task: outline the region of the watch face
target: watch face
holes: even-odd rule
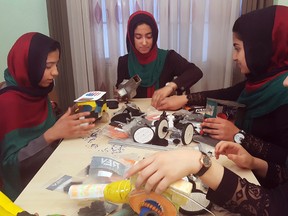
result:
[[[234,137],[234,141],[239,144],[240,144],[245,137],[244,138],[244,134],[240,133],[237,133]]]
[[[208,155],[204,155],[203,158],[203,166],[208,167],[212,166],[211,165],[211,160],[209,156]]]

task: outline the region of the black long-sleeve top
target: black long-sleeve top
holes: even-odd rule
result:
[[[183,93],[184,91],[189,92],[189,88],[201,79],[203,75],[202,71],[194,64],[189,62],[179,54],[173,50],[169,50],[168,54],[167,54],[164,66],[160,76],[159,83],[159,88],[165,87],[165,84],[172,81],[177,84],[178,88],[177,89],[177,94]],[[118,61],[117,74],[117,80],[116,87],[118,88],[119,84],[124,80],[128,80],[131,78],[129,74],[128,67],[128,53],[126,55],[119,57]],[[147,88],[140,86],[137,89],[137,93],[136,98],[147,98]]]
[[[268,162],[268,168],[266,177],[263,179],[257,178],[262,182],[262,186],[251,183],[226,168],[224,170],[224,174],[221,182],[216,191],[209,189],[207,195],[207,199],[211,200],[212,202],[229,210],[232,212],[241,213],[241,215],[287,215],[288,209],[288,170],[285,164],[282,164],[287,158],[287,153],[283,153],[283,149],[266,142],[249,134],[245,138],[245,142],[241,144],[247,149],[252,150],[252,151],[256,157],[260,157]],[[279,162],[283,165],[276,164]],[[264,187],[268,185],[269,188]]]
[[[267,189],[258,185],[253,184],[248,182],[247,180],[240,177],[225,167],[223,178],[221,182],[216,191],[209,189],[207,195],[207,199],[211,200],[214,203],[227,209],[232,212],[239,213],[244,216],[245,215],[259,215],[263,216],[268,215],[273,216],[275,215],[279,216],[283,215],[287,215],[288,209],[288,182],[281,184],[277,187],[272,189]]]
[[[252,184],[229,170],[225,168],[223,179],[216,191],[209,189],[207,196],[211,201],[233,212],[241,213],[241,215],[287,215],[288,209],[288,170],[286,166],[288,143],[288,118],[285,118],[288,112],[288,105],[283,105],[274,111],[264,116],[254,119],[252,129],[250,133],[246,133],[245,137],[241,145],[250,153],[254,156],[262,159],[268,162],[268,170],[265,178],[257,178],[262,186]],[[201,92],[191,94],[191,101],[196,105],[205,105],[207,97],[219,99],[236,101],[245,86],[245,80],[237,85],[224,89]]]

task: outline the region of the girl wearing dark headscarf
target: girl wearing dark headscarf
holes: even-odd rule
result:
[[[79,120],[79,117],[88,115],[90,113],[72,114],[71,107],[57,122],[54,115],[50,101],[47,94],[52,91],[54,84],[54,79],[58,74],[57,64],[60,56],[60,44],[56,41],[40,33],[31,32],[23,35],[17,40],[9,52],[7,60],[8,66],[4,73],[4,77],[6,82],[6,87],[0,90],[0,117],[1,121],[0,134],[0,174],[4,184],[3,192],[11,199],[15,200],[20,193],[36,173],[53,151],[61,139],[77,137],[88,133],[90,129],[94,127],[94,124],[78,127],[83,122],[92,122],[96,119],[87,119]]]
[[[197,66],[189,62],[178,54],[173,50],[165,50],[157,48],[158,28],[156,22],[152,14],[145,11],[137,11],[130,16],[127,27],[127,46],[128,54],[120,57],[118,61],[117,76],[117,80],[116,87],[118,88],[119,84],[124,80],[128,80],[135,75],[138,74],[142,80],[141,84],[137,89],[137,93],[136,97],[141,98],[149,98],[153,96],[152,100],[157,101],[170,95],[172,92],[177,91],[179,94],[185,91],[189,91],[189,88],[202,78],[202,72]]]
[[[239,67],[242,74],[245,74],[246,80],[237,84],[230,88],[194,93],[184,96],[173,96],[164,100],[160,109],[176,109],[186,104],[205,105],[207,98],[212,98],[236,101],[246,105],[246,110],[243,118],[241,122],[237,121],[235,126],[232,122],[219,118],[208,118],[202,123],[203,131],[215,139],[240,142],[237,136],[241,136],[242,139],[241,144],[252,153],[255,157],[263,147],[267,151],[270,147],[269,142],[288,150],[288,118],[285,118],[288,112],[288,90],[282,84],[288,73],[288,19],[283,17],[287,17],[287,7],[283,6],[275,6],[243,15],[236,21],[233,27],[233,43],[235,49],[232,57]],[[261,157],[268,159],[275,156],[267,154]],[[278,154],[287,154],[283,151]],[[278,161],[283,163],[286,161]]]

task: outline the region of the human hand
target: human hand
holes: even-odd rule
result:
[[[88,112],[72,113],[72,109],[69,107],[65,114],[60,118],[59,119],[55,124],[44,133],[44,137],[47,142],[51,143],[56,140],[66,138],[77,138],[79,137],[88,135],[91,129],[93,129],[96,125],[92,122],[95,122],[95,118],[85,118],[85,117],[90,115],[90,112]]]
[[[206,118],[201,124],[201,125],[203,132],[209,134],[209,136],[215,139],[228,141],[232,141],[234,140],[234,136],[239,130],[235,125],[234,123],[228,120],[221,118],[217,117],[215,118]]]
[[[130,177],[138,173],[135,185],[138,190],[144,184],[145,190],[148,193],[153,190],[157,193],[161,193],[165,191],[171,184],[181,179],[189,174],[198,172],[201,167],[200,162],[201,155],[202,153],[198,151],[184,149],[186,150],[174,150],[170,151],[158,152],[140,161],[131,167],[126,173],[126,177]]]
[[[249,154],[242,146],[236,143],[224,141],[220,141],[215,147],[215,157],[218,159],[220,155],[224,155],[227,156],[228,159],[232,160],[235,164],[241,168],[252,169],[254,169],[254,157]]]
[[[164,86],[164,87],[155,91],[152,97],[151,104],[153,107],[157,107],[162,100],[170,95],[171,95],[174,90],[173,87],[168,85],[169,86]]]
[[[178,95],[180,96],[175,95],[173,96],[167,97],[160,101],[159,102],[157,106],[153,106],[158,110],[177,110],[184,106],[187,102],[187,99],[185,95]]]

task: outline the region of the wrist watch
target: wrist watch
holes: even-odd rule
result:
[[[201,151],[202,155],[200,159],[200,163],[202,166],[202,168],[195,174],[193,175],[196,177],[200,177],[204,174],[205,174],[207,170],[211,167],[212,163],[211,159],[210,158],[206,153],[202,152]]]
[[[237,142],[235,143],[241,144],[243,139],[245,138],[245,131],[241,130],[239,132],[235,134],[233,140],[234,138],[234,142]]]

